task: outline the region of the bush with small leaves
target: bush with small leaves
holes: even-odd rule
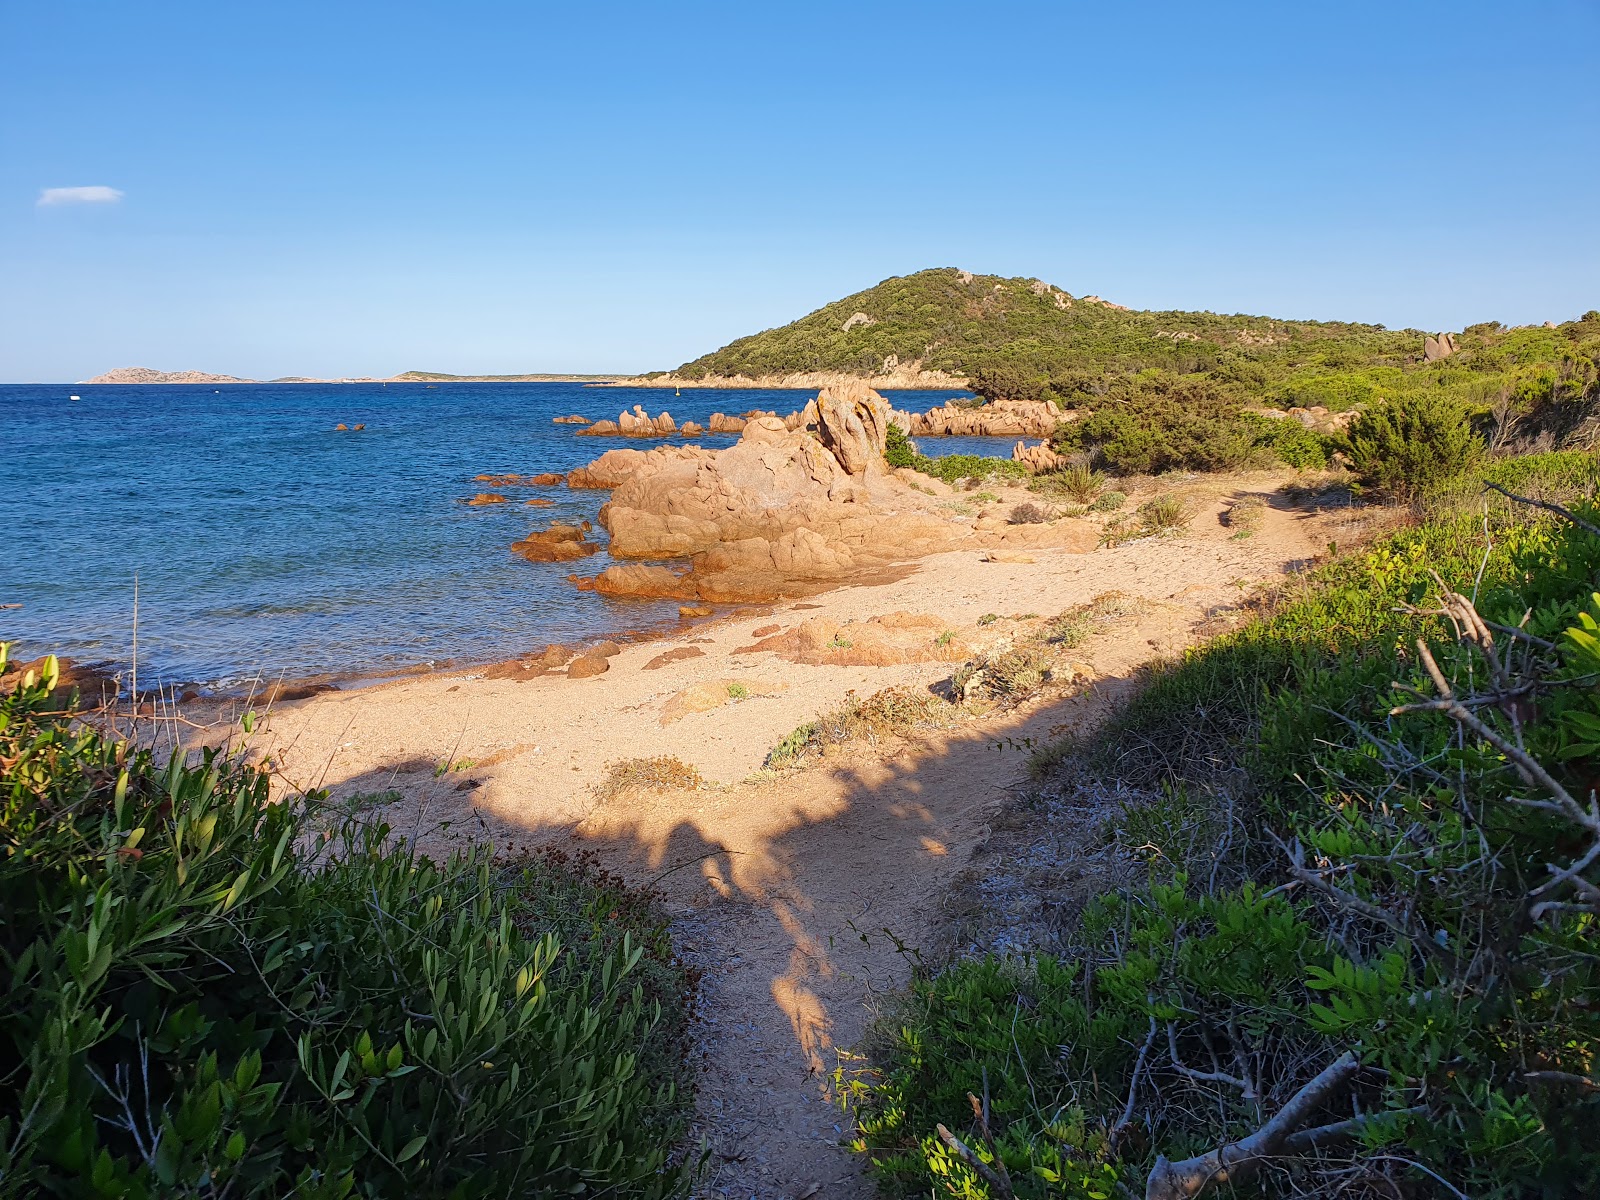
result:
[[[1353,470],[1366,486],[1400,499],[1412,499],[1434,492],[1467,474],[1483,460],[1486,446],[1473,430],[1465,406],[1446,398],[1422,393],[1377,403],[1361,413],[1348,430],[1345,447]]]
[[[317,825],[322,794],[273,801],[265,773],[215,752],[159,764],[148,751],[60,717],[47,671],[0,698],[0,1119],[0,1195],[13,1196],[164,1198],[494,1198],[593,1191],[621,1197],[664,1197],[682,1192],[694,1159],[678,1149],[685,1125],[683,1018],[689,981],[673,963],[664,919],[651,908],[555,859],[472,850],[435,863],[394,840],[383,823],[347,806],[332,829]]]

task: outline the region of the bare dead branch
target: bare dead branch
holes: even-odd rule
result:
[[[1568,509],[1560,505],[1517,495],[1495,483],[1486,483],[1484,492],[1493,491],[1498,492],[1512,501],[1559,515],[1577,527],[1594,536],[1600,537],[1600,528],[1577,516]]]
[[[993,1170],[982,1158],[942,1124],[936,1124],[936,1132],[941,1141],[959,1156],[1004,1200],[1014,1200],[1014,1194],[1008,1182]]]
[[[1135,1062],[1126,1103],[1121,1116],[1108,1135],[1110,1143],[1114,1147],[1131,1124],[1141,1078],[1144,1071],[1147,1059],[1157,1033],[1157,1023],[1153,1015],[1149,1019],[1149,1031]]]
[[[1254,1174],[1264,1160],[1281,1154],[1290,1137],[1304,1125],[1308,1117],[1348,1083],[1361,1069],[1356,1055],[1347,1051],[1297,1092],[1270,1121],[1243,1140],[1176,1163],[1160,1155],[1147,1180],[1145,1200],[1191,1200],[1213,1183],[1244,1181]]]
[[[1170,1056],[1173,1067],[1179,1074],[1194,1081],[1224,1083],[1236,1088],[1248,1099],[1254,1098],[1254,1089],[1248,1080],[1221,1072],[1201,1072],[1188,1067],[1181,1061],[1178,1050],[1175,1022],[1168,1022],[1167,1029]]]

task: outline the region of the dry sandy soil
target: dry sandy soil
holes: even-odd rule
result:
[[[1149,659],[1179,650],[1258,585],[1302,567],[1340,531],[1276,502],[1253,537],[1238,540],[1219,518],[1229,497],[1272,493],[1282,474],[1193,481],[1186,489],[1196,515],[1188,533],[1080,554],[1042,549],[1031,563],[986,562],[970,550],[929,557],[898,582],[846,587],[763,615],[710,621],[663,642],[626,646],[596,678],[488,679],[479,671],[447,673],[321,696],[277,708],[255,735],[255,751],[271,759],[284,789],[324,785],[335,795],[398,791],[384,817],[426,845],[459,836],[588,847],[635,879],[661,881],[685,956],[704,970],[699,1127],[714,1153],[701,1195],[709,1197],[864,1197],[873,1194],[862,1164],[838,1146],[844,1119],[826,1093],[837,1050],[860,1038],[879,998],[905,982],[917,949],[936,946],[949,924],[944,905],[951,882],[983,847],[1027,766],[1028,746],[1094,719]],[[853,691],[863,697],[891,685],[934,686],[951,676],[952,663],[926,662],[871,667],[797,664],[768,651],[740,653],[773,625],[784,631],[815,615],[860,619],[896,611],[932,614],[976,646],[1015,627],[1006,620],[979,626],[982,615],[1054,614],[1113,590],[1144,599],[1140,611],[1071,652],[1093,684],[1047,695],[1018,709],[891,745],[863,745],[799,771],[762,772],[765,755],[786,734]],[[695,766],[708,783],[703,788],[601,802],[593,790],[610,763],[667,753]],[[729,682],[742,683],[743,698],[663,724],[667,702],[695,684],[725,693]],[[685,645],[704,655],[645,670],[658,654]]]

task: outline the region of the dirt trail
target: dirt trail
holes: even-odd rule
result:
[[[1241,541],[1217,519],[1227,496],[1269,490],[1276,477],[1197,484],[1194,526],[1188,534],[1079,555],[1045,551],[1032,564],[983,563],[971,552],[934,556],[896,584],[843,588],[811,603],[686,633],[680,641],[705,653],[649,671],[644,665],[671,644],[627,647],[598,679],[490,680],[459,672],[320,697],[273,712],[258,749],[277,765],[285,787],[323,784],[337,795],[392,791],[385,818],[427,842],[457,836],[586,845],[637,880],[661,879],[685,955],[703,970],[699,1128],[713,1149],[712,1170],[698,1193],[706,1197],[868,1197],[873,1192],[860,1162],[839,1147],[844,1118],[826,1097],[837,1050],[859,1039],[880,996],[905,983],[917,952],[939,941],[948,886],[986,840],[1011,786],[1024,776],[1029,747],[1095,716],[1145,661],[1188,644],[1197,626],[1234,606],[1252,585],[1303,565],[1329,538],[1322,518],[1270,507],[1257,534]],[[1072,652],[1095,682],[1087,697],[1057,694],[1003,716],[967,723],[950,732],[829,757],[818,766],[777,776],[757,771],[768,750],[791,729],[854,690],[863,695],[894,684],[930,685],[950,675],[950,664],[914,663],[883,667],[803,666],[747,649],[757,628],[788,627],[818,611],[856,619],[898,610],[934,613],[966,632],[987,612],[1052,614],[1114,589],[1145,599],[1142,611]],[[667,752],[695,765],[712,787],[600,804],[591,790],[608,762]],[[749,698],[663,725],[665,702],[688,686],[728,678],[749,680]]]

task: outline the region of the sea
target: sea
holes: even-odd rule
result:
[[[553,522],[593,522],[607,492],[530,487],[492,488],[473,479],[479,474],[565,472],[614,447],[659,445],[662,441],[580,436],[554,416],[614,417],[635,404],[703,423],[713,411],[798,410],[815,391],[635,389],[564,383],[448,383],[428,384],[0,385],[0,641],[10,642],[12,662],[51,652],[137,674],[140,691],[159,685],[226,692],[277,679],[373,680],[429,668],[496,661],[547,645],[662,630],[678,624],[676,602],[615,599],[577,591],[566,576],[603,566],[604,554],[576,564],[531,564],[510,552],[510,543]],[[922,452],[1009,455],[1015,438],[924,438]],[[904,391],[885,394],[898,409],[921,412],[967,392]],[[485,490],[500,490],[510,502],[473,508],[464,501]],[[736,439],[725,435],[672,441],[718,448]],[[552,500],[549,508],[525,505],[534,496]]]

